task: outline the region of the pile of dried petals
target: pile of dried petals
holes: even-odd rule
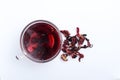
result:
[[[74,36],[70,36],[70,34],[68,30],[61,30],[61,32],[65,37],[65,39],[62,46],[62,51],[65,53],[61,55],[61,59],[64,61],[68,61],[67,57],[70,56],[73,58],[76,58],[78,56],[79,57],[78,60],[80,63],[81,58],[84,58],[84,55],[79,52],[80,49],[85,48],[83,49],[90,48],[93,46],[89,41],[90,40],[85,37],[88,35],[84,34],[80,34],[79,32],[79,28],[77,26],[76,31],[76,35]],[[85,41],[87,41],[87,44],[84,44]]]

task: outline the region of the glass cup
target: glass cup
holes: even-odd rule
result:
[[[62,41],[60,31],[54,24],[48,21],[44,20],[38,20],[34,21],[28,24],[23,30],[21,34],[20,40],[20,44],[22,51],[26,57],[28,57],[30,60],[41,63],[47,62],[53,60],[59,53],[61,49],[61,45]]]

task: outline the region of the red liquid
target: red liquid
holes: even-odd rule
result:
[[[44,21],[36,21],[28,25],[30,27],[25,31],[24,29],[23,36],[23,46],[26,53],[27,53],[26,56],[31,59],[38,62],[44,62],[49,61],[56,57],[58,54],[61,48],[61,39],[59,31],[57,29],[52,23]],[[38,23],[35,23],[36,22]]]

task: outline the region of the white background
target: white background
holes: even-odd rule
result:
[[[118,0],[0,0],[0,80],[120,80],[120,47],[119,49],[120,41],[119,31],[120,23],[120,1]],[[61,51],[60,53],[55,59],[50,62],[44,64],[38,63],[33,62],[28,59],[25,57],[19,60],[16,60],[15,56],[18,55],[22,55],[21,48],[20,50],[19,40],[21,32],[26,25],[32,21],[42,19],[50,21],[56,25],[60,30],[63,29],[68,29],[73,34],[75,34],[76,27],[80,27],[81,31],[81,33],[85,33],[88,34],[88,39],[89,37],[91,42],[94,46],[95,47],[88,49],[80,51],[85,55],[85,58],[80,62],[79,63],[77,59],[73,60],[70,57],[68,62],[64,62],[60,59]]]

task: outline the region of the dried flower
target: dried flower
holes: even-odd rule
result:
[[[74,59],[75,58],[78,56],[79,58],[78,59],[79,63],[81,59],[84,58],[84,57],[85,56],[78,51],[82,48],[85,48],[83,49],[90,47],[91,49],[92,46],[90,42],[88,41],[90,40],[85,37],[88,35],[84,34],[80,34],[79,32],[79,28],[77,26],[76,31],[76,35],[74,36],[70,36],[70,35],[69,31],[65,30],[61,30],[61,32],[65,37],[65,39],[62,46],[62,51],[65,53],[61,55],[61,59],[64,61],[68,61],[67,57],[70,56]],[[85,46],[84,42],[87,41],[87,43]]]

